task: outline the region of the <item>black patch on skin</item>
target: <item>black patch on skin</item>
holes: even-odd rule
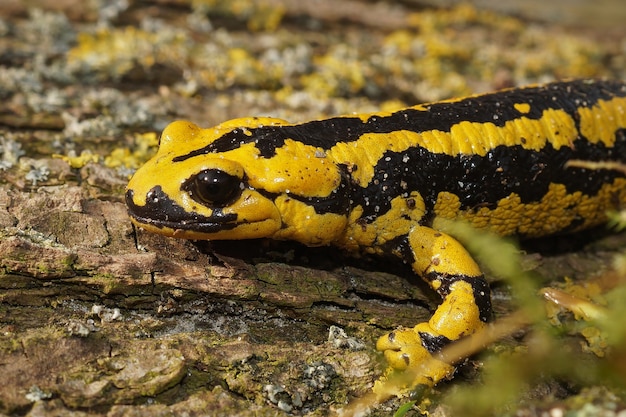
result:
[[[321,215],[331,213],[346,215],[350,212],[350,205],[345,203],[350,200],[348,200],[342,196],[340,191],[334,190],[329,197],[304,197],[291,193],[287,194],[289,197],[302,202],[314,208],[316,214]]]
[[[313,207],[316,213],[321,215],[329,213],[348,215],[350,211],[355,205],[351,202],[354,186],[350,177],[347,166],[339,163],[338,167],[340,171],[340,184],[333,190],[329,196],[325,197],[305,197],[292,193],[286,194],[292,198]]]
[[[384,253],[393,254],[397,256],[402,260],[404,264],[411,266],[415,261],[414,253],[408,240],[408,234],[404,234],[393,238],[387,241],[383,244],[379,245]]]
[[[486,323],[493,321],[493,313],[491,301],[491,293],[489,285],[482,275],[480,278],[468,278],[466,281],[472,286],[475,302],[479,310],[479,317],[481,321]]]
[[[490,289],[488,284],[482,275],[475,277],[457,274],[441,274],[432,272],[423,277],[424,280],[430,283],[435,280],[438,280],[442,283],[436,292],[444,299],[450,292],[450,287],[455,283],[461,281],[465,281],[471,286],[475,303],[479,310],[479,317],[482,322],[489,322],[493,319],[490,293]]]
[[[134,190],[127,190],[125,197],[129,215],[140,223],[155,226],[160,228],[165,227],[176,230],[191,230],[199,232],[210,233],[219,231],[232,229],[237,226],[236,222],[237,218],[237,214],[224,214],[221,208],[217,208],[213,209],[213,215],[209,217],[187,212],[167,196],[162,190],[161,186],[155,186],[148,193],[146,200],[146,204],[143,206],[136,205],[133,198]]]
[[[219,153],[234,149],[246,143],[254,142],[262,157],[269,158],[275,155],[276,149],[282,147],[287,139],[328,150],[338,143],[357,141],[364,133],[388,133],[400,130],[406,130],[418,133],[435,129],[448,133],[451,127],[461,121],[484,123],[489,122],[499,126],[522,115],[530,119],[540,119],[545,109],[563,109],[576,120],[578,108],[591,107],[599,101],[626,96],[626,85],[616,81],[591,81],[579,80],[570,82],[558,82],[541,86],[513,89],[456,100],[425,105],[426,110],[404,109],[386,116],[372,115],[364,122],[358,117],[338,117],[308,122],[296,125],[268,126],[232,130],[204,147],[174,158],[174,162],[182,161],[195,156],[211,153]],[[520,103],[530,104],[530,112],[521,114],[513,105]]]
[[[443,348],[452,341],[446,337],[442,335],[438,336],[434,336],[429,333],[425,332],[418,332],[423,346],[428,352],[432,354],[440,352]]]

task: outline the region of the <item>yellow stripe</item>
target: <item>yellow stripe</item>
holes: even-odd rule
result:
[[[590,142],[595,143],[602,142],[607,146],[611,147],[614,145],[615,133],[618,129],[622,129],[626,128],[626,98],[620,97],[608,101],[600,100],[597,104],[590,108],[583,107],[578,110],[580,117],[580,131]]]

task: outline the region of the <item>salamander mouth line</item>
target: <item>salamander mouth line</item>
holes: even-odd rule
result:
[[[150,218],[142,216],[129,212],[129,216],[140,225],[143,225],[174,230],[183,230],[200,231],[208,233],[217,232],[223,230],[228,230],[244,224],[249,224],[260,223],[260,221],[253,222],[247,221],[241,222],[223,221],[210,222],[190,219],[191,220],[184,220],[172,221]]]

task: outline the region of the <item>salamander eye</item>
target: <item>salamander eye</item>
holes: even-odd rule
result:
[[[237,198],[243,189],[241,179],[237,177],[220,170],[214,169],[208,169],[200,172],[186,181],[182,188],[189,193],[192,198],[201,204],[213,206],[225,206]]]

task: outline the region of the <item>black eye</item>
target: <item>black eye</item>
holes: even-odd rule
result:
[[[225,206],[234,200],[242,192],[242,184],[241,179],[237,177],[220,170],[212,169],[200,172],[185,182],[183,189],[189,192],[193,199],[202,204],[214,206]]]

